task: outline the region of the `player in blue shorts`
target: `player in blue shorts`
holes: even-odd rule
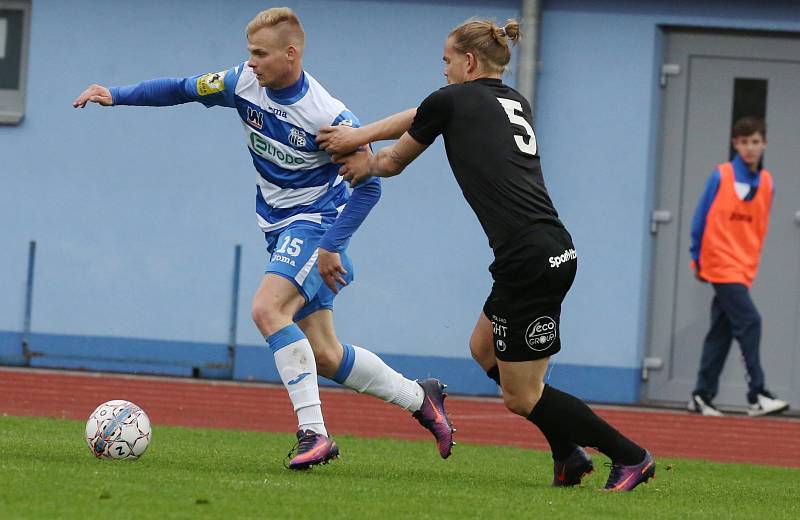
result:
[[[169,106],[195,101],[208,106],[222,106],[236,109],[241,120],[248,149],[257,173],[256,206],[258,224],[264,233],[270,258],[252,303],[252,318],[273,352],[276,365],[298,418],[297,446],[290,454],[289,469],[304,469],[336,459],[340,450],[325,428],[316,373],[361,393],[366,393],[410,411],[417,420],[435,436],[440,456],[447,459],[451,451],[453,429],[444,410],[444,386],[437,380],[411,381],[392,369],[373,353],[358,346],[340,343],[333,327],[332,306],[338,290],[352,281],[353,267],[346,253],[348,241],[381,196],[380,180],[369,180],[350,194],[329,154],[316,145],[316,129],[328,125],[358,126],[358,119],[303,69],[304,31],[297,16],[289,8],[273,8],[261,12],[246,26],[249,60],[229,69],[192,77],[155,79],[123,87],[89,86],[72,104],[81,109],[89,102],[103,105]],[[367,148],[358,153],[372,154]]]

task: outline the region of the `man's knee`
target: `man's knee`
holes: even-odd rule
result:
[[[503,393],[504,403],[508,410],[518,415],[525,417],[529,415],[536,403],[530,396],[517,394],[511,394],[505,391]]]
[[[753,324],[754,327],[761,328],[762,322],[762,318],[759,312],[755,311],[752,316],[752,320]]]
[[[474,360],[480,364],[481,364],[481,360],[485,357],[484,350],[486,349],[482,349],[477,339],[474,334],[469,341],[469,346],[471,355]]]
[[[739,336],[750,333],[760,333],[762,325],[762,319],[760,314],[758,311],[754,311],[742,319],[739,323],[735,325],[735,335]]]
[[[263,335],[268,336],[276,332],[285,325],[286,319],[286,314],[273,304],[257,299],[253,301],[251,312],[251,317],[254,322]]]
[[[528,417],[533,409],[536,405],[541,397],[544,387],[542,383],[535,383],[516,391],[512,391],[503,387],[503,397],[504,403],[508,410],[516,414],[524,417]]]
[[[262,323],[268,323],[270,314],[270,310],[264,303],[257,301],[253,301],[251,308],[251,318],[256,325],[260,328]]]
[[[254,322],[265,337],[271,335],[292,323],[294,315],[301,309],[305,302],[303,295],[292,281],[269,272],[263,279],[252,300],[251,315]]]
[[[470,353],[474,360],[483,368],[487,370],[496,364],[495,356],[492,343],[482,336],[477,334],[473,334],[469,342]]]
[[[755,333],[760,335],[762,328],[762,319],[760,315],[761,314],[756,313],[753,317],[752,322],[750,326],[751,328]]]

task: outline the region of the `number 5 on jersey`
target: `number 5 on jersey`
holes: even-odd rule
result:
[[[527,144],[524,137],[519,135],[513,136],[518,147],[523,153],[535,156],[537,153],[537,143],[535,135],[531,126],[521,114],[523,112],[521,103],[514,100],[502,98],[497,98],[500,103],[503,107],[511,123],[522,127],[529,138]]]

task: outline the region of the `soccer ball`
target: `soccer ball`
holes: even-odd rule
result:
[[[123,459],[137,459],[146,451],[152,434],[149,418],[143,410],[133,403],[122,400],[111,400],[100,405],[92,412],[86,424],[85,435],[86,441],[93,454],[98,458]]]

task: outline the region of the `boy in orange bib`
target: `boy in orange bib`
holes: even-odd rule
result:
[[[748,292],[757,273],[763,241],[766,235],[773,194],[772,175],[765,169],[760,168],[761,159],[766,147],[766,126],[763,120],[747,117],[736,122],[733,129],[732,144],[737,153],[732,161],[718,165],[709,178],[694,215],[691,236],[692,267],[698,280],[711,283],[715,293],[711,310],[711,327],[705,338],[696,386],[688,405],[690,411],[715,416],[723,415],[712,403],[719,387],[719,379],[733,339],[739,342],[748,374],[748,415],[755,416],[777,413],[787,410],[790,404],[777,398],[765,388],[764,374],[760,361],[761,318]]]

